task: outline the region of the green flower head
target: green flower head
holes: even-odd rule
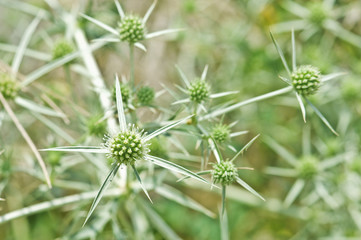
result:
[[[316,157],[312,156],[303,156],[305,157],[301,158],[299,163],[297,167],[299,177],[305,179],[310,179],[314,177],[318,172],[318,160]]]
[[[16,96],[19,90],[18,84],[17,84],[16,80],[12,78],[9,74],[5,73],[0,73],[0,91],[6,100],[7,99],[14,99]]]
[[[127,15],[129,16],[124,16],[119,23],[119,29],[120,37],[121,41],[125,41],[133,44],[134,43],[138,42],[145,39],[146,29],[140,17],[132,15]]]
[[[213,176],[214,183],[219,183],[223,185],[229,185],[233,183],[238,175],[237,169],[233,163],[229,161],[223,161],[219,163],[214,165],[213,168],[212,174]]]
[[[220,124],[218,124],[212,128],[211,136],[215,139],[214,140],[220,143],[222,143],[226,141],[229,138],[230,134],[230,130],[228,125]]]
[[[122,95],[122,100],[124,108],[128,108],[128,106],[131,102],[132,96],[132,91],[128,84],[121,84],[120,87]],[[114,102],[116,102],[116,89],[115,87],[113,88],[112,97]]]
[[[293,86],[298,93],[305,96],[311,95],[316,93],[320,86],[320,81],[321,75],[319,69],[316,67],[308,65],[298,67],[291,75],[291,78]]]
[[[148,105],[152,103],[154,99],[155,93],[153,88],[146,86],[142,86],[137,92],[137,97],[139,101],[142,105]]]
[[[58,59],[63,57],[67,55],[68,54],[72,53],[74,51],[74,47],[73,46],[69,41],[65,40],[60,40],[62,41],[58,41],[54,46],[52,52],[52,58],[54,59]]]
[[[328,16],[327,11],[323,5],[322,3],[315,2],[310,5],[309,10],[310,11],[308,19],[311,22],[318,26],[322,26],[320,25],[326,20]]]
[[[197,103],[200,103],[209,98],[210,93],[209,92],[209,87],[207,83],[203,80],[199,79],[196,79],[196,80],[192,82],[188,89],[190,100]]]
[[[129,165],[133,165],[137,159],[138,160],[145,159],[146,154],[150,151],[148,146],[149,144],[144,141],[144,131],[141,131],[133,125],[131,125],[125,130],[120,132],[112,137],[106,135],[105,142],[105,146],[109,152],[106,157],[114,159],[122,164]]]

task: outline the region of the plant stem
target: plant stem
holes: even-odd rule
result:
[[[130,43],[129,45],[130,53],[130,84],[133,91],[135,88],[135,82],[134,67],[135,63],[134,65],[134,44]]]
[[[199,118],[199,120],[206,120],[210,118],[213,118],[226,113],[232,111],[241,107],[248,104],[253,103],[266,99],[276,96],[284,94],[289,92],[293,90],[293,86],[289,86],[284,88],[270,92],[266,94],[261,95],[247,100],[237,103],[222,109],[218,110],[215,111],[204,116]]]

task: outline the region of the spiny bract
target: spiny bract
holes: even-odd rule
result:
[[[0,91],[6,100],[7,99],[14,99],[16,96],[19,90],[18,85],[15,79],[12,78],[9,74],[5,73],[0,73]]]
[[[214,140],[220,143],[222,143],[226,141],[229,138],[230,134],[230,130],[228,125],[220,124],[217,125],[212,128],[211,136],[215,139]]]
[[[238,175],[237,169],[233,163],[229,161],[223,161],[219,163],[214,165],[213,168],[212,174],[214,183],[219,183],[223,185],[228,185],[232,183],[236,180],[236,178]]]
[[[112,137],[106,135],[106,141],[104,145],[109,151],[107,157],[117,160],[119,163],[127,165],[133,165],[136,160],[140,160],[145,158],[145,156],[149,151],[148,144],[143,139],[144,135],[144,131],[141,131],[133,125],[131,125],[124,131],[119,132],[119,133]]]
[[[127,42],[131,43],[135,43],[144,39],[145,38],[146,30],[144,24],[143,24],[141,19],[137,16],[132,15],[128,15],[128,16],[123,17],[119,23],[119,27],[120,39]]]
[[[320,81],[321,75],[319,69],[316,67],[308,65],[304,65],[306,66],[301,66],[296,69],[291,75],[292,81],[292,83],[296,91],[300,94],[305,96],[310,95],[316,93],[320,86]]]
[[[147,105],[152,103],[154,99],[155,94],[153,88],[146,86],[142,86],[137,92],[137,97],[139,101],[142,105]]]
[[[188,89],[190,100],[197,103],[200,103],[205,100],[209,97],[209,87],[207,83],[203,80],[199,79],[196,79],[196,80],[192,82]]]

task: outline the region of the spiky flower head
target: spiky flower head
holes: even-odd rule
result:
[[[9,74],[5,73],[0,73],[0,91],[6,100],[7,99],[14,99],[16,96],[19,90],[18,84],[17,84],[16,80],[12,78]]]
[[[307,65],[306,65],[298,67],[293,73],[292,71],[291,77],[293,86],[298,93],[305,96],[311,95],[315,93],[316,93],[320,86],[320,82],[321,74],[318,68],[313,66]]]
[[[229,138],[230,134],[230,130],[228,125],[222,124],[218,124],[212,128],[211,136],[215,139],[214,140],[220,143],[222,143],[226,141]]]
[[[109,151],[107,157],[115,160],[122,164],[129,165],[133,165],[137,159],[138,160],[145,159],[146,154],[149,152],[149,144],[144,141],[144,131],[141,131],[133,125],[131,125],[124,131],[122,131],[112,137],[108,136],[106,138],[105,146]]]
[[[299,177],[305,179],[310,179],[314,177],[318,172],[318,160],[316,157],[312,156],[305,156],[301,158],[297,167]]]
[[[196,79],[196,80],[192,82],[188,89],[189,94],[191,101],[198,103],[200,103],[208,98],[210,94],[209,91],[209,86],[205,81],[200,79]]]
[[[213,168],[212,174],[214,183],[219,183],[223,185],[229,185],[235,181],[238,174],[237,169],[233,163],[229,161],[223,161],[219,163],[214,165]]]
[[[52,53],[52,58],[54,59],[58,59],[63,57],[67,55],[68,54],[72,53],[74,50],[73,44],[66,40],[61,40],[57,42],[56,42],[53,48]]]
[[[121,84],[120,87],[122,98],[122,100],[124,108],[128,108],[129,104],[131,103],[132,95],[132,91],[128,84]],[[113,101],[116,102],[116,89],[115,87],[113,88],[112,97]]]
[[[144,39],[145,39],[146,29],[140,17],[133,15],[127,15],[129,16],[124,16],[119,23],[119,27],[120,39],[127,42],[131,43],[135,43]]]
[[[147,105],[153,102],[155,94],[153,88],[146,86],[142,86],[137,92],[137,97],[139,101],[142,105]]]
[[[311,22],[319,26],[326,20],[328,16],[327,11],[323,5],[323,4],[318,2],[314,2],[309,6],[309,10],[310,12],[308,18]]]

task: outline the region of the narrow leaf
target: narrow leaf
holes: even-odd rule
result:
[[[142,44],[138,42],[134,44],[134,46],[144,51],[144,52],[148,52],[147,51],[146,47]]]
[[[224,216],[225,209],[226,195],[226,186],[224,185],[222,185],[222,195],[221,200],[222,198],[221,202],[222,200],[221,214],[221,218],[225,217]]]
[[[169,161],[153,156],[148,155],[145,159],[161,167],[168,169],[172,171],[177,172],[195,179],[201,181],[205,183],[208,183],[208,181],[194,173],[183,167]]]
[[[295,71],[296,69],[296,51],[295,38],[294,29],[292,29],[292,71]]]
[[[235,160],[240,154],[247,150],[260,135],[259,133],[258,135],[257,135],[246,144],[234,157],[230,160],[231,162]]]
[[[19,44],[19,46],[13,60],[12,65],[12,69],[13,73],[17,73],[19,69],[21,62],[24,56],[25,51],[34,32],[41,19],[43,16],[44,15],[40,12],[36,17],[30,24],[25,31],[23,36]]]
[[[202,73],[201,78],[202,81],[205,81],[208,70],[208,65],[206,65]]]
[[[304,98],[307,102],[313,109],[318,116],[331,131],[337,136],[338,136],[338,134],[331,125],[328,121],[316,107],[305,97]]]
[[[84,223],[83,226],[85,225],[95,209],[99,203],[106,189],[109,185],[113,179],[117,172],[120,166],[120,163],[113,163],[113,166],[106,178],[102,184],[95,198],[94,199],[86,218]]]
[[[278,154],[287,161],[290,165],[295,166],[297,166],[298,162],[296,157],[289,152],[289,151],[279,144],[272,138],[264,136],[263,138],[264,142]]]
[[[153,11],[156,5],[157,1],[158,0],[155,0],[151,6],[149,8],[144,16],[142,21],[143,25],[145,25],[150,16]]]
[[[131,166],[138,181],[142,189],[152,204],[153,204],[153,203],[148,193],[148,192],[144,186],[139,175],[139,174],[134,165],[131,165]]]
[[[226,91],[228,92],[224,92],[213,94],[210,95],[210,98],[218,98],[234,94],[238,94],[240,92],[238,91]]]
[[[197,172],[195,173],[200,176],[203,175],[209,174],[213,171],[211,170],[207,170],[203,171]],[[190,178],[190,176],[185,176],[185,177],[178,179],[177,182],[179,182],[184,180]]]
[[[306,111],[301,97],[296,91],[295,93],[296,97],[300,106],[304,122],[306,123]]]
[[[21,106],[31,111],[32,112],[37,112],[45,115],[59,117],[64,117],[65,115],[63,113],[54,111],[53,109],[39,105],[36,103],[27,99],[22,98],[20,97],[16,97],[15,100],[16,103]]]
[[[326,75],[321,77],[321,81],[324,82],[331,80],[343,75],[345,75],[348,73],[342,72],[338,73],[334,73]]]
[[[121,92],[119,80],[117,74],[116,76],[116,101],[117,105],[118,117],[120,128],[121,131],[125,131],[127,128],[126,124],[126,120],[123,105]]]
[[[301,192],[304,187],[305,183],[306,182],[302,179],[297,179],[296,181],[287,195],[285,199],[284,204],[287,208],[288,207],[294,202],[297,197]]]
[[[113,28],[99,21],[98,20],[84,14],[80,13],[81,16],[95,24],[107,31],[118,36],[119,34],[119,32]]]
[[[82,153],[80,152],[89,153],[107,153],[109,152],[108,149],[102,148],[104,147],[90,146],[64,146],[62,147],[57,147],[45,149],[41,149],[38,151],[50,151],[69,152],[77,152]]]
[[[118,0],[114,0],[117,10],[121,19],[125,17],[125,16],[124,12]]]
[[[190,118],[194,116],[192,115],[191,115],[187,117],[177,121],[169,124],[155,131],[144,137],[144,140],[147,141],[148,141],[153,138],[172,128],[173,128],[178,125]]]
[[[264,201],[266,200],[251,187],[248,184],[238,177],[236,177],[236,179],[237,183],[238,183],[251,193],[258,197]]]
[[[210,137],[208,140],[208,142],[213,153],[215,157],[218,164],[222,162],[223,160],[223,158],[219,149],[214,139],[212,138],[214,137]]]
[[[291,75],[291,74],[290,70],[288,66],[282,50],[279,46],[272,33],[270,31],[270,35],[273,42],[280,57],[285,68],[289,75],[290,77]]]
[[[188,88],[190,87],[190,83],[189,81],[182,70],[176,65],[175,66],[181,78],[187,87]]]
[[[182,31],[185,29],[167,29],[165,30],[158,31],[156,32],[150,33],[146,35],[146,39],[149,39],[163,35],[171,33],[180,32],[178,31]]]

